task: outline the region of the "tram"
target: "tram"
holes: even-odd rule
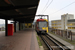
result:
[[[35,25],[35,29],[38,34],[44,34],[48,33],[48,20],[46,19],[44,19],[40,18],[42,19],[37,19]]]

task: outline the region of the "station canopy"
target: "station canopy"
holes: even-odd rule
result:
[[[33,22],[34,18],[36,14],[37,9],[39,2],[39,0],[0,0],[0,18],[3,19],[11,20],[18,21],[24,23],[22,22],[26,23]]]

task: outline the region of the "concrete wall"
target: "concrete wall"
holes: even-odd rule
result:
[[[72,19],[74,19],[74,15],[71,14],[67,14],[67,20]]]
[[[61,26],[62,28],[60,29],[64,30],[68,28],[65,27],[67,27],[67,23],[69,19],[74,19],[74,15],[70,14],[63,14],[65,15],[61,15]]]
[[[64,20],[65,22],[65,17],[63,16],[61,16],[61,29],[64,30],[65,29],[65,25],[63,24],[65,24]]]

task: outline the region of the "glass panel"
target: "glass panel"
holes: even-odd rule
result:
[[[39,22],[39,26],[40,28],[43,27],[47,27],[47,22]]]

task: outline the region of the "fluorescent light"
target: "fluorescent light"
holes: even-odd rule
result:
[[[35,6],[34,7],[30,7],[27,9],[35,9],[37,7]]]

